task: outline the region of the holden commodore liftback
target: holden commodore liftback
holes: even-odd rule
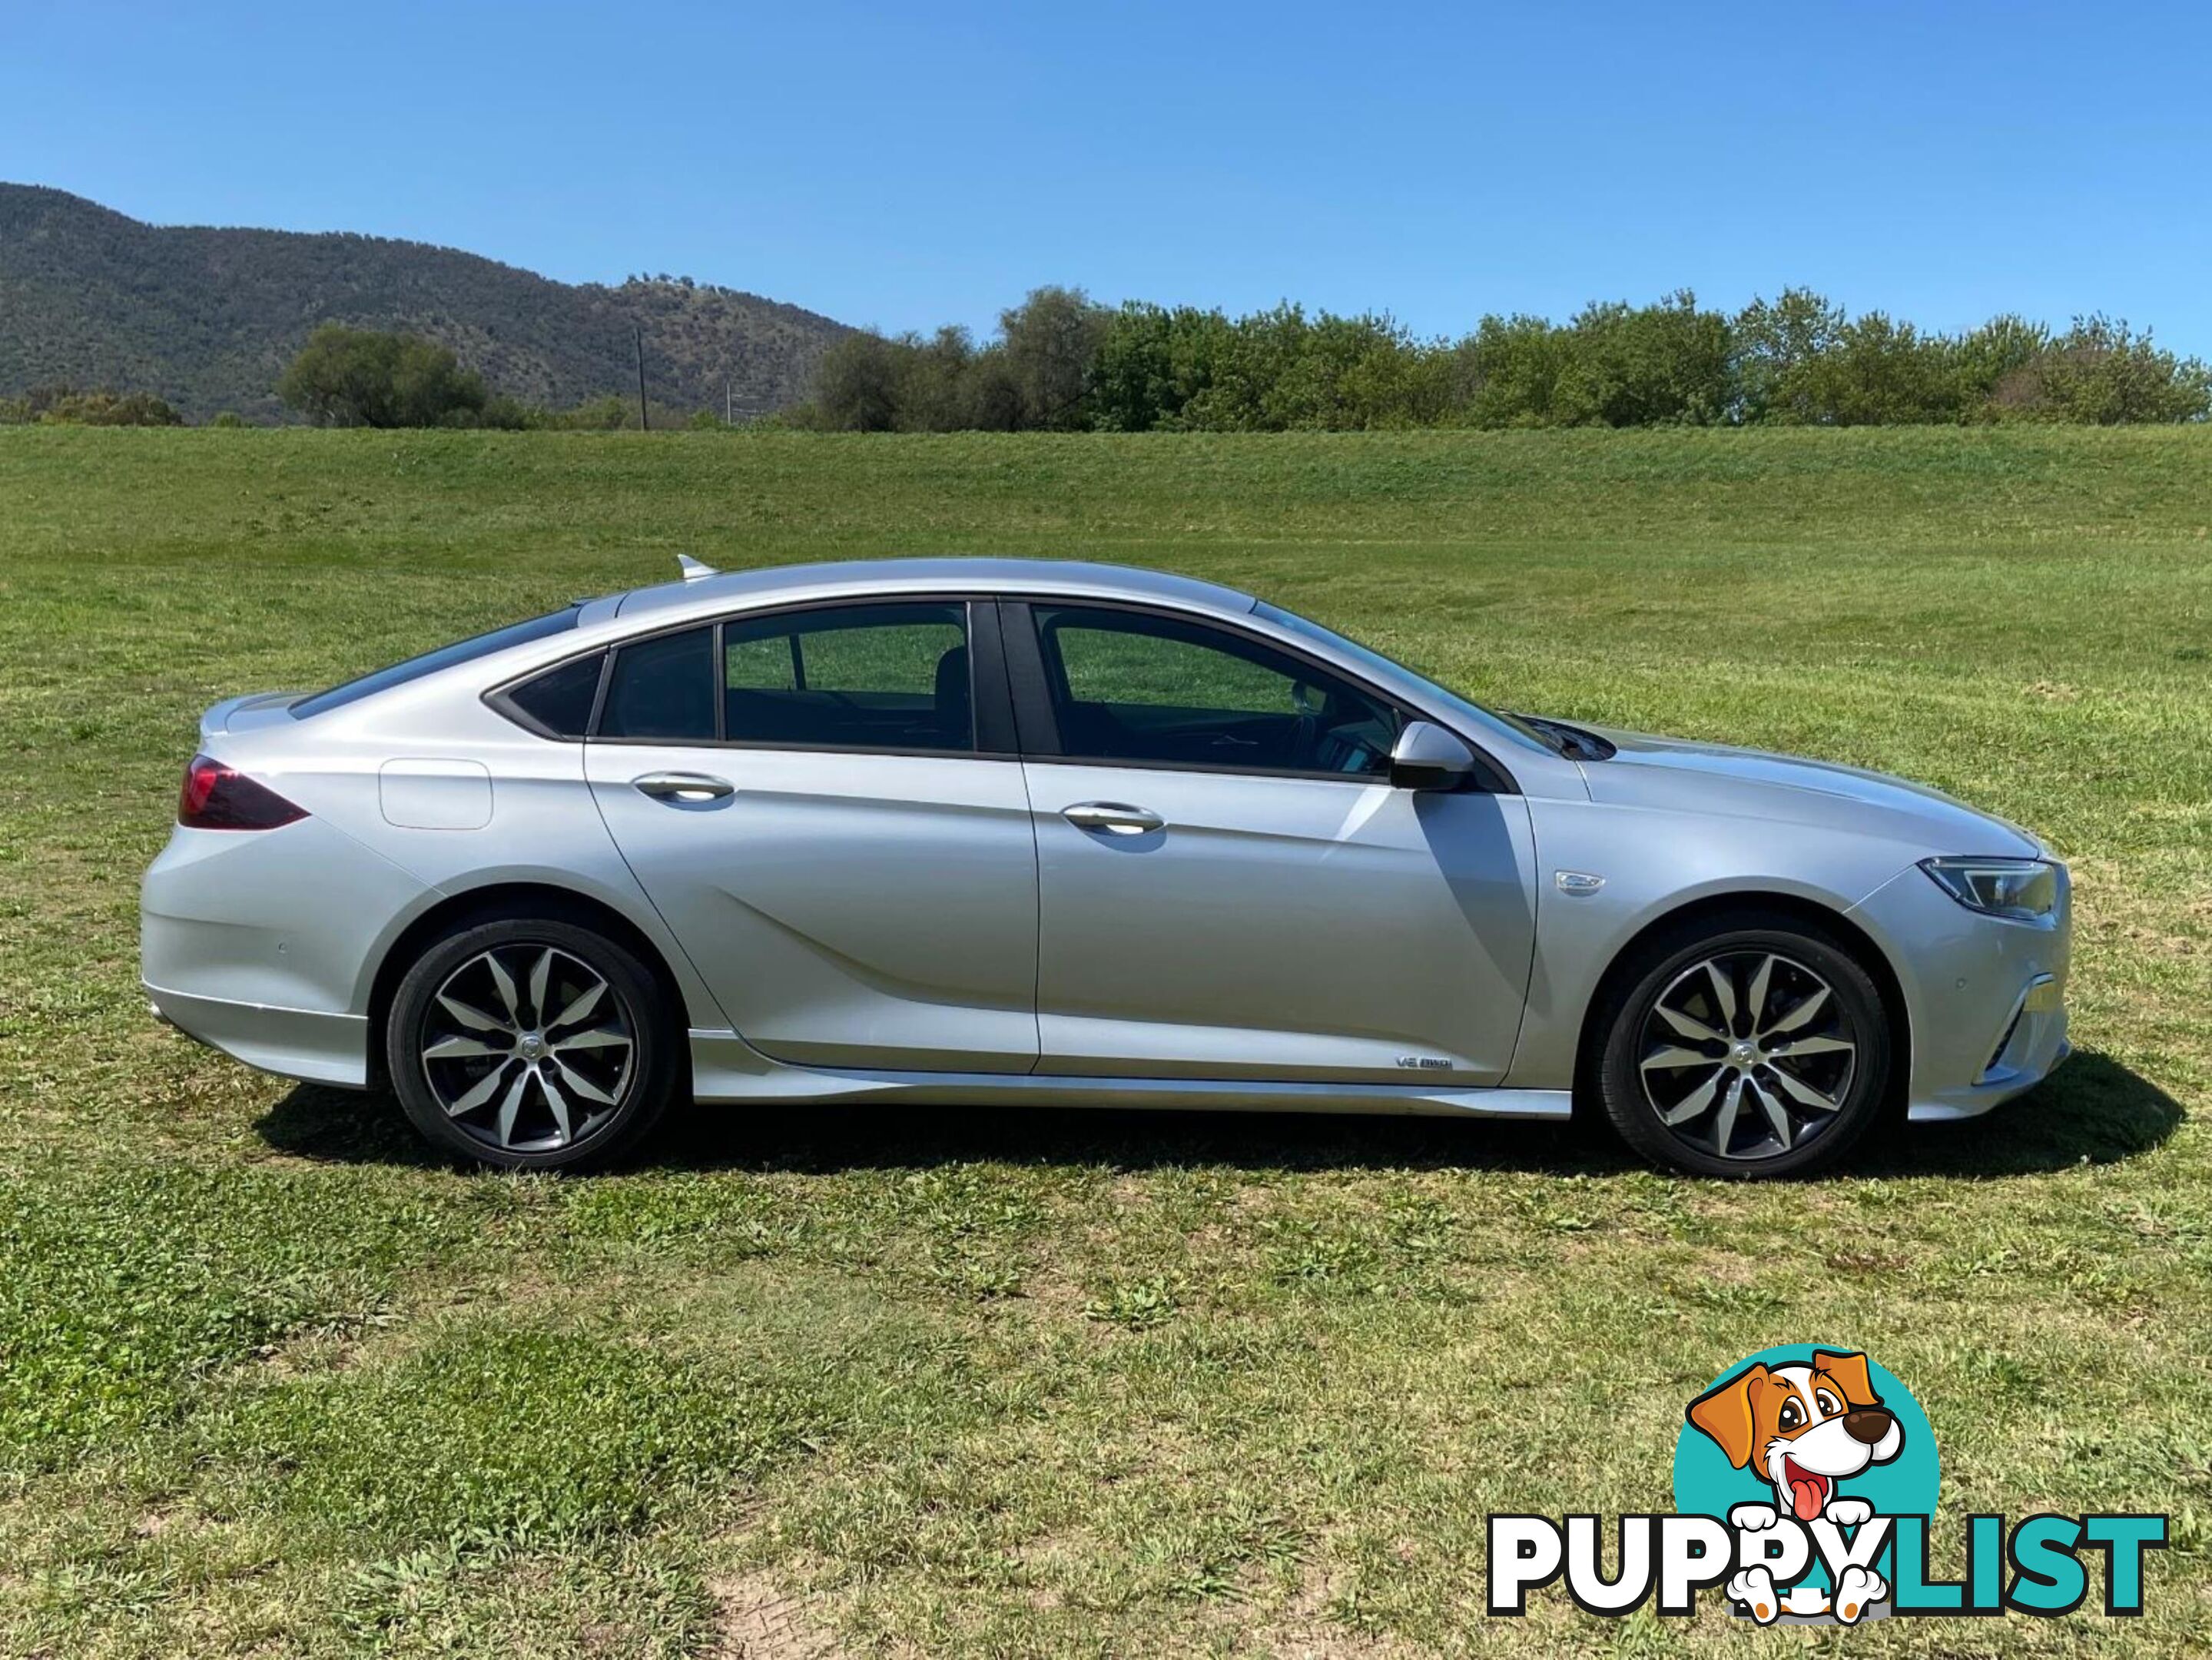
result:
[[[674,1105],[860,1101],[1237,1108],[1565,1118],[1580,1091],[1642,1154],[1693,1173],[1783,1176],[1827,1164],[1875,1126],[1980,1115],[2038,1082],[2065,1054],[2069,876],[2031,835],[1923,787],[1840,766],[1492,712],[1329,630],[1240,593],[1180,577],[1078,562],[906,559],[714,574],[572,605],[317,693],[238,697],[206,713],[171,841],[143,878],[142,951],[146,994],[164,1019],[256,1067],[334,1085],[388,1088],[425,1137],[450,1152],[509,1169],[580,1165],[618,1154]]]

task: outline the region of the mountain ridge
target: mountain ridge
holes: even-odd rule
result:
[[[450,347],[496,392],[556,408],[635,390],[635,330],[643,330],[648,393],[657,405],[723,410],[726,396],[741,413],[763,413],[803,398],[816,362],[847,325],[796,306],[714,285],[632,278],[621,285],[566,283],[461,249],[352,232],[292,232],[241,227],[154,226],[57,188],[0,182],[0,394],[58,381],[155,392],[195,421],[228,409],[259,422],[289,418],[274,391],[278,375],[315,326],[326,321],[420,333]]]

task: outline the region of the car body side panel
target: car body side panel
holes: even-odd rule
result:
[[[305,808],[311,817],[281,830],[249,834],[179,831],[148,877],[164,880],[197,837],[227,836],[239,875],[207,903],[250,906],[270,851],[299,831],[314,838],[316,854],[283,914],[294,930],[330,955],[332,993],[319,1006],[357,1017],[367,1015],[376,975],[393,942],[434,907],[470,892],[520,884],[550,887],[605,903],[641,931],[665,959],[683,998],[687,1025],[726,1027],[729,1019],[625,864],[590,797],[580,743],[552,742],[524,732],[471,697],[459,702],[410,687],[359,708],[381,710],[376,724],[335,717],[253,725],[242,733],[204,734],[204,747]],[[449,829],[393,823],[388,814],[389,765],[398,759],[412,790],[427,779],[470,777],[468,812],[411,814],[442,821]],[[206,940],[189,958],[192,982],[174,988],[204,996],[225,995],[232,955]],[[482,779],[489,777],[489,817],[481,811]]]
[[[550,741],[525,732],[472,698],[466,704],[389,718],[374,736],[349,737],[317,751],[324,770],[299,800],[312,811],[329,811],[349,833],[438,891],[439,898],[504,885],[532,883],[566,890],[611,906],[653,941],[678,979],[692,1022],[726,1025],[726,1018],[631,873],[591,799],[580,743]],[[427,775],[441,762],[481,764],[491,776],[490,815],[479,829],[428,828],[393,824],[386,815],[384,766],[392,757],[404,757],[411,774]],[[380,942],[380,952],[427,908],[427,903],[393,919]],[[358,997],[364,1012],[377,964],[363,963]]]
[[[589,745],[586,760],[597,801],[631,868],[710,983],[734,1028],[764,1055],[797,1063],[977,1072],[1030,1072],[1038,1054],[1036,1014],[1036,855],[1020,766],[1008,759],[623,743]],[[659,771],[711,775],[737,786],[722,799],[693,803],[651,799],[632,781]]]
[[[1495,1085],[1509,1064],[1519,1022],[1534,927],[1534,860],[1526,804],[1519,795],[1417,794],[1376,782],[1031,762],[1026,765],[1036,813],[1042,904],[1038,995],[1042,1073],[1403,1082],[1412,1071],[1462,1085]],[[1080,829],[1060,816],[1066,806],[1103,800],[1140,806],[1166,820],[1160,831],[1127,836]]]
[[[1694,903],[1735,894],[1783,894],[1842,915],[1920,856],[1923,849],[1834,824],[1778,824],[1768,818],[1728,813],[1716,789],[1706,791],[1704,812],[1670,803],[1656,806],[1547,798],[1530,800],[1539,868],[1537,943],[1526,1015],[1507,1084],[1525,1088],[1571,1087],[1585,1013],[1607,969],[1638,933],[1655,921]],[[1601,879],[1596,891],[1578,895],[1562,891],[1562,874]]]

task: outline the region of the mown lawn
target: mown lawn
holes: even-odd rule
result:
[[[2202,1643],[2212,1611],[2212,431],[1725,433],[1108,439],[14,431],[0,445],[0,1653],[27,1654],[1328,1654],[1604,1651],[2175,1652]],[[1799,751],[1913,774],[2044,831],[2077,873],[2076,1057],[2051,1085],[1980,1126],[1899,1136],[1834,1180],[1759,1189],[1656,1177],[1593,1136],[1452,1122],[1063,1114],[701,1111],[627,1174],[558,1181],[465,1175],[428,1161],[386,1101],[285,1086],[155,1028],[135,993],[136,876],[162,840],[198,708],[233,691],[316,684],[568,598],[666,576],[679,550],[720,564],[937,550],[1083,555],[1181,569],[1257,588],[1507,706]],[[1866,1348],[1917,1389],[1944,1455],[1937,1568],[1954,1567],[1967,1513],[2160,1510],[2176,1519],[2142,1620],[1891,1622],[1843,1636],[1747,1633],[1723,1616],[1598,1623],[1546,1593],[1520,1626],[1482,1616],[1486,1512],[1663,1510],[1683,1402],[1747,1352],[1811,1340]]]

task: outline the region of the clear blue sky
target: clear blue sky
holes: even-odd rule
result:
[[[1423,333],[1460,333],[1490,310],[1565,315],[1592,296],[1646,300],[1683,284],[1729,307],[1794,282],[1947,329],[2009,308],[2055,321],[2096,307],[2153,327],[2168,345],[2212,356],[2212,5],[1568,4],[883,4],[809,0],[778,4],[112,4],[90,0],[0,0],[0,179],[55,185],[155,222],[353,229],[455,245],[573,281],[683,272],[893,329],[957,320],[987,330],[998,308],[1042,281],[1077,283],[1102,298],[1389,310]]]

